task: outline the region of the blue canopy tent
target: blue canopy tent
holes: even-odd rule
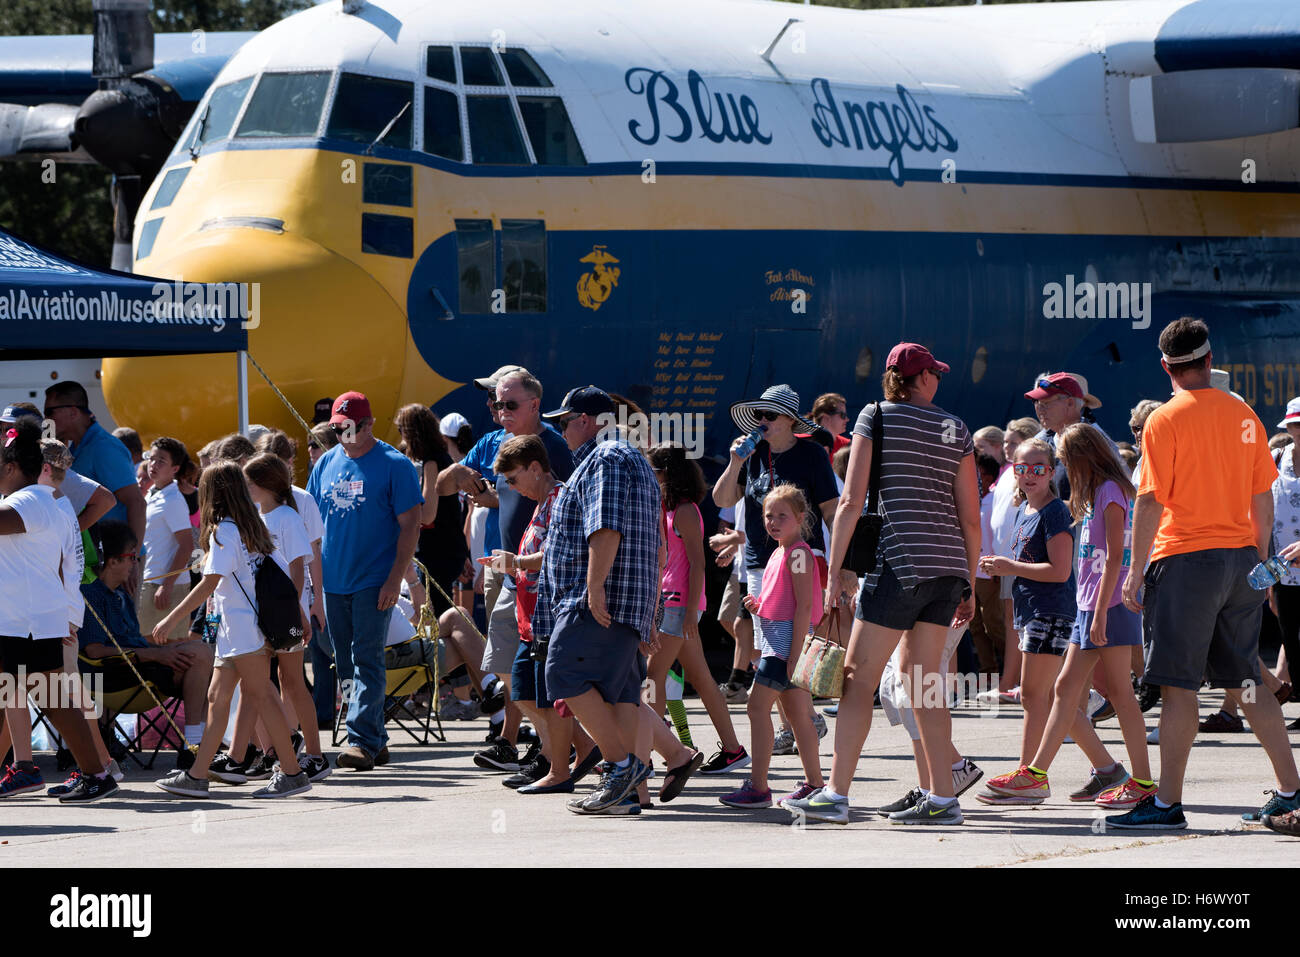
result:
[[[247,335],[243,322],[249,318],[249,293],[246,283],[193,283],[143,277],[113,270],[101,270],[70,261],[0,230],[0,359],[196,354],[229,352],[238,354],[239,429],[246,433],[248,416],[246,363]]]

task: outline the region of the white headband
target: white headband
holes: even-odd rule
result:
[[[1165,361],[1170,365],[1186,363],[1202,358],[1210,352],[1210,343],[1208,339],[1205,342],[1190,353],[1183,356],[1173,357],[1161,353]]]

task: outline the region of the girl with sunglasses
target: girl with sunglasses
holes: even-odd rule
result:
[[[1073,522],[1069,509],[1057,496],[1052,476],[1057,462],[1050,446],[1039,438],[1022,441],[1015,451],[1013,467],[1024,506],[1012,540],[1013,559],[989,555],[980,557],[980,568],[988,575],[1014,575],[1013,600],[1015,625],[1020,635],[1019,649],[1022,653],[1021,702],[1025,711],[1020,762],[1023,769],[1031,766],[1039,747],[1053,702],[1053,690],[1070,638],[1076,613],[1073,567]],[[1044,773],[1041,782],[1027,783],[1015,773],[994,778],[987,783],[988,793],[976,795],[984,803],[1040,803],[1050,794]],[[1071,730],[1083,734],[1077,720]]]

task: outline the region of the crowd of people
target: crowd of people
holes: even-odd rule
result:
[[[449,720],[487,718],[488,736],[465,773],[496,773],[521,795],[568,794],[567,809],[582,815],[636,815],[649,807],[657,752],[659,803],[674,801],[695,774],[736,776],[720,802],[737,810],[782,805],[799,821],[849,822],[851,789],[877,706],[913,740],[916,785],[875,811],[897,824],[961,824],[960,796],[985,776],[953,743],[948,677],[967,645],[990,684],[978,696],[986,705],[1020,704],[1024,714],[1018,766],[988,778],[979,803],[1033,806],[1050,798],[1049,768],[1068,739],[1085,752],[1092,774],[1068,798],[1109,810],[1108,827],[1182,829],[1182,787],[1196,731],[1253,730],[1277,779],[1265,805],[1245,819],[1300,834],[1300,783],[1280,705],[1294,699],[1288,666],[1300,657],[1300,544],[1299,397],[1271,441],[1252,409],[1218,380],[1206,323],[1185,317],[1165,327],[1158,341],[1173,395],[1132,409],[1132,441],[1113,442],[1091,416],[1101,404],[1078,373],[1044,372],[1023,395],[1035,414],[975,430],[935,402],[948,366],[917,343],[899,343],[887,357],[882,399],[865,405],[852,428],[846,397],[827,392],[803,416],[795,390],[780,384],[730,408],[739,435],[713,484],[680,444],[647,445],[626,423],[636,404],[592,385],[576,387],[545,413],[541,381],[519,364],[476,380],[498,429],[476,438],[465,416],[408,404],[391,419],[401,447],[390,446],[366,396],[354,391],[316,403],[304,485],[295,485],[298,445],[289,434],[256,426],[191,451],[178,439],[102,429],[77,382],[52,385],[43,408],[16,402],[0,415],[0,578],[24,595],[0,612],[0,661],[9,676],[93,675],[110,692],[142,681],[183,704],[183,748],[158,787],[174,796],[207,798],[212,785],[266,781],[254,798],[298,796],[338,768],[365,773],[389,762],[387,669],[436,661],[431,681],[401,704]],[[75,769],[48,793],[75,804],[114,795],[123,774],[93,713],[89,689],[77,681],[72,699],[44,709]],[[1,798],[44,789],[26,706],[3,709]],[[791,679],[812,635],[843,646],[843,696],[819,712],[810,693]],[[710,564],[730,572],[716,618],[735,644],[730,674],[716,683],[700,642]],[[695,746],[681,697],[689,680],[720,740],[711,757]],[[789,794],[773,795],[769,774],[773,755],[798,753],[803,778]],[[1260,659],[1260,631],[1274,615],[1284,647],[1273,670]],[[1196,694],[1206,684],[1224,690],[1223,711],[1201,722]],[[322,736],[340,712],[348,743],[329,761]],[[1125,754],[1112,754],[1094,726],[1116,717]],[[835,718],[832,762],[824,774],[818,745]],[[1280,552],[1265,594],[1254,566]],[[730,706],[746,708],[750,740],[740,740]],[[1160,701],[1160,725],[1148,734],[1143,715]]]

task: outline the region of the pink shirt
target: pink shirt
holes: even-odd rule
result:
[[[792,575],[786,561],[786,548],[778,547],[769,559],[763,574],[762,587],[758,600],[760,617],[772,621],[793,621],[796,607],[796,601]],[[822,618],[824,607],[821,585],[817,583],[809,626],[816,626]],[[805,542],[800,541],[791,546],[791,551],[802,551],[805,555],[808,570],[816,574],[818,567],[810,546]]]
[[[690,562],[683,542],[674,525],[674,511],[665,510],[663,514],[667,529],[667,560],[662,581],[662,589],[665,607],[676,607],[685,606],[689,587],[690,571]],[[696,607],[698,612],[706,608],[704,581],[702,578]],[[692,503],[702,537],[703,533],[703,520],[697,505]]]

